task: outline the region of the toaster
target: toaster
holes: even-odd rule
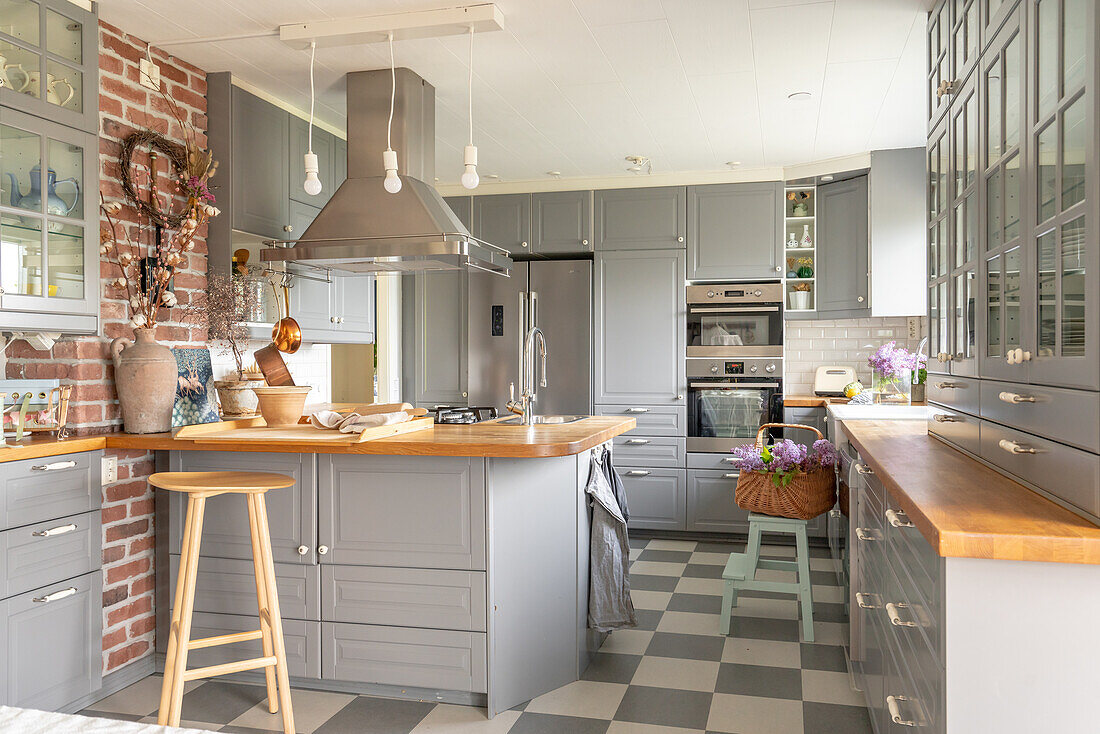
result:
[[[813,387],[815,396],[830,397],[843,397],[845,385],[857,379],[855,369],[849,366],[821,366],[816,369]]]

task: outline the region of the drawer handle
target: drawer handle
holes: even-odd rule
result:
[[[632,470],[626,472],[626,476],[631,477],[643,477],[648,476],[652,473],[650,471],[638,470]]]
[[[31,471],[41,472],[57,470],[75,467],[77,464],[75,460],[69,460],[67,461],[55,462],[47,464],[31,466]]]
[[[918,718],[908,719],[904,719],[901,714],[899,701],[913,702],[915,710],[920,711],[919,701],[905,696],[887,696],[886,701],[891,718],[894,723],[902,726],[913,727],[920,725]]]
[[[877,601],[878,598],[876,594],[858,592],[855,594],[858,607],[862,609],[877,609],[882,605],[865,602],[865,599],[872,597]]]
[[[1016,393],[1005,391],[999,393],[999,399],[1004,402],[1012,404],[1027,403],[1032,403],[1036,402],[1036,398],[1033,396],[1023,395]]]
[[[855,468],[858,473],[862,475],[874,475],[875,471],[865,464],[855,464]]]
[[[939,389],[961,389],[966,386],[960,383],[950,382],[937,382],[935,386]]]
[[[1040,452],[1033,447],[1025,446],[1019,443],[1005,439],[1001,439],[998,443],[999,447],[1005,451],[1014,454],[1035,454]]]
[[[959,418],[958,417],[945,414],[936,414],[933,416],[933,420],[938,423],[945,423],[964,422]]]
[[[723,459],[723,463],[730,464],[737,464],[742,462],[742,459],[738,457],[728,457]]]
[[[909,608],[910,604],[900,603],[887,603],[885,606],[886,611],[892,625],[899,627],[917,627],[920,625],[915,621],[905,621],[900,618],[899,608]]]
[[[738,473],[725,473],[724,475],[723,473],[723,478],[728,479],[736,479],[740,476],[739,475]]]
[[[646,439],[629,439],[625,441],[625,444],[630,445],[645,445],[650,443],[650,441]]]
[[[649,412],[649,408],[631,407],[632,408],[627,408],[625,412],[630,413],[645,413]]]
[[[35,537],[48,537],[66,534],[77,529],[78,526],[74,523],[45,530],[31,532],[31,535]]]
[[[876,537],[877,532],[876,530],[857,527],[856,530],[856,535],[859,540],[871,542],[877,541],[881,538]]]
[[[896,528],[914,528],[915,526],[907,517],[903,511],[898,511],[891,509],[887,509],[885,515],[890,525]]]
[[[48,603],[62,599],[76,594],[77,590],[76,587],[70,587],[44,596],[31,598],[34,603]]]

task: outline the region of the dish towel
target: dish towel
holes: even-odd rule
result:
[[[366,429],[396,424],[408,421],[411,417],[408,412],[402,411],[364,415],[355,412],[345,415],[333,411],[327,410],[315,413],[310,416],[310,422],[314,427],[326,429],[336,429],[343,433],[360,433]]]
[[[626,518],[604,468],[605,461],[609,463],[609,451],[604,447],[597,447],[592,453],[589,479],[586,488],[591,507],[588,627],[604,632],[638,626],[630,594],[629,571],[629,551]]]

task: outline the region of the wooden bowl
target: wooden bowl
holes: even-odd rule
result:
[[[307,395],[311,389],[309,386],[267,386],[252,388],[258,397],[259,410],[265,422],[268,427],[284,427],[297,425],[302,415]]]

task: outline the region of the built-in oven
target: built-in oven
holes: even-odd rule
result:
[[[783,301],[782,284],[774,282],[693,285],[687,287],[687,357],[692,358],[701,357],[730,358],[780,358],[783,354]]]
[[[738,445],[753,442],[762,424],[782,422],[782,359],[768,357],[751,357],[736,359],[687,358],[688,400],[687,451],[692,452],[728,452]]]

